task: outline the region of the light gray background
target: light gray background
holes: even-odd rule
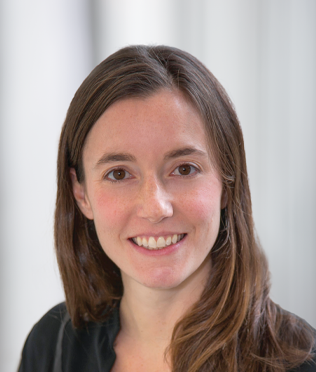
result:
[[[315,214],[316,206],[316,103],[316,0],[100,0],[29,0],[3,0],[0,4],[0,105],[0,173],[1,177],[0,210],[0,275],[1,279],[0,356],[0,371],[12,371],[16,369],[23,343],[33,324],[51,307],[64,299],[54,254],[52,234],[55,192],[55,172],[58,137],[70,100],[84,78],[97,63],[122,46],[138,43],[166,44],[181,48],[191,53],[204,62],[226,88],[237,109],[244,133],[255,220],[258,233],[269,259],[272,276],[272,298],[285,308],[299,315],[316,327],[316,222]]]

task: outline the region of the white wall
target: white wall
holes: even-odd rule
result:
[[[0,215],[0,274],[1,280],[0,371],[15,371],[23,342],[32,325],[53,305],[64,300],[53,250],[52,229],[55,192],[55,166],[59,133],[67,108],[76,89],[94,65],[122,46],[138,43],[168,44],[187,50],[203,61],[224,85],[235,104],[244,131],[256,226],[263,245],[268,255],[272,274],[272,298],[286,308],[305,318],[316,328],[316,298],[314,286],[316,282],[316,219],[314,211],[316,206],[316,145],[316,71],[316,2],[312,0],[132,0],[35,0],[30,1],[12,0],[0,2],[0,79],[0,168],[1,172]]]
[[[1,2],[0,16],[1,38],[0,49],[1,53],[0,130],[1,207],[0,214],[0,273],[1,277],[0,348],[0,370],[7,372],[16,370],[22,346],[31,327],[50,307],[64,299],[53,249],[53,217],[55,198],[56,158],[59,133],[70,101],[76,89],[93,66],[91,56],[89,25],[86,19],[85,1],[53,0],[39,1],[10,0]]]

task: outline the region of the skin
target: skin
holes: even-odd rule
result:
[[[220,177],[210,156],[203,123],[199,114],[190,102],[178,91],[162,90],[145,99],[133,98],[118,101],[108,108],[89,132],[83,151],[84,183],[78,183],[74,169],[71,170],[74,195],[83,214],[94,222],[101,245],[106,253],[121,270],[124,288],[124,293],[121,303],[121,330],[116,340],[115,349],[117,356],[113,371],[166,371],[170,368],[163,358],[163,353],[170,341],[173,328],[176,322],[200,296],[211,268],[208,256],[218,234],[220,222],[220,211],[225,205]],[[137,246],[131,241],[132,237],[167,236],[174,234],[185,234],[184,240],[160,250],[150,251]],[[109,153],[127,153],[134,159],[104,161]],[[191,154],[170,154],[176,150],[186,148],[195,149]],[[112,182],[118,174],[112,169],[119,169],[122,180]],[[180,166],[185,166],[184,173]]]

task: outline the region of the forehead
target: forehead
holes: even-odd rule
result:
[[[153,155],[157,156],[171,150],[173,147],[194,146],[197,148],[208,152],[208,143],[205,130],[205,126],[201,117],[198,111],[188,99],[180,91],[174,90],[161,90],[146,98],[130,98],[121,100],[116,102],[107,109],[94,125],[88,135],[84,150],[84,158],[89,152],[94,151],[98,148],[107,151],[121,151],[125,146],[125,151],[130,151],[134,150],[145,156]]]

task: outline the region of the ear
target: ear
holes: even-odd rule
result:
[[[224,209],[227,205],[228,198],[226,189],[223,188],[222,192],[221,201],[221,209]]]
[[[86,218],[93,220],[93,211],[92,211],[90,203],[87,197],[85,188],[84,184],[79,183],[77,177],[76,172],[74,168],[70,168],[70,175],[72,183],[72,188],[73,194],[79,208]]]

